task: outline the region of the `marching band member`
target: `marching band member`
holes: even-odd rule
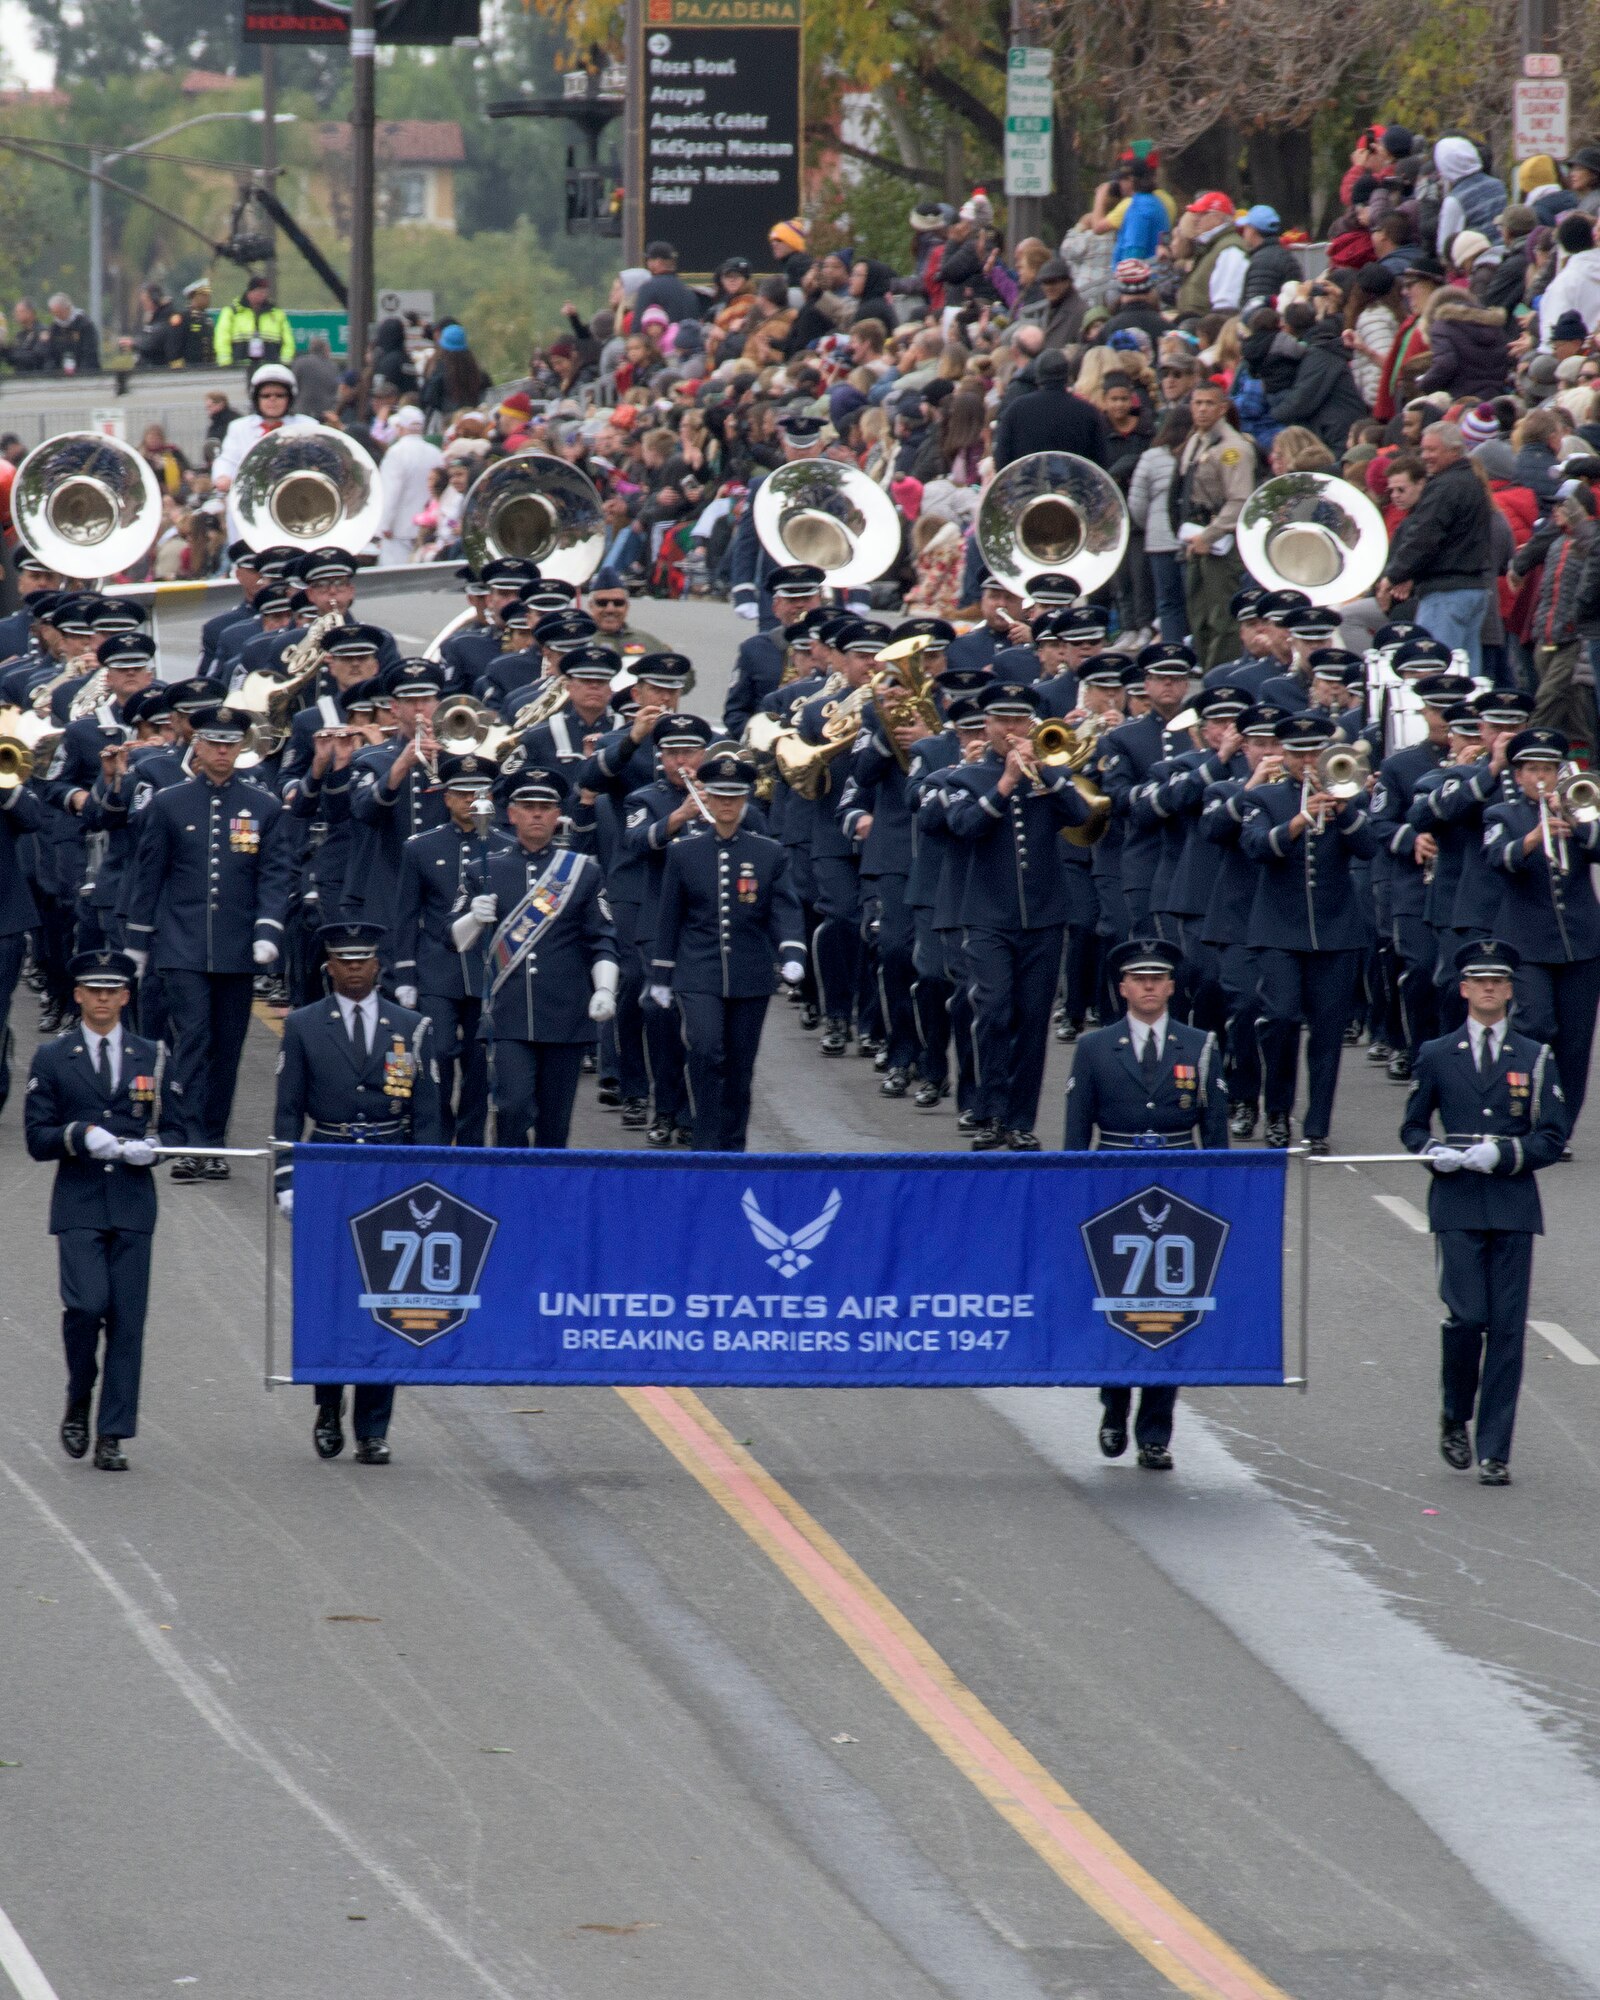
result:
[[[101,1393],[93,1418],[94,1466],[110,1471],[128,1468],[122,1443],[136,1434],[143,1334],[157,1206],[149,1128],[156,1118],[160,1047],[121,1025],[138,974],[130,955],[101,949],[74,957],[69,968],[81,1024],[37,1049],[31,1066],[24,1115],[29,1157],[57,1162],[48,1228],[57,1237],[68,1383],[60,1440],[69,1457],[81,1460],[90,1446],[92,1398],[98,1373]],[[97,1357],[104,1332],[103,1373]]]
[[[442,669],[428,660],[405,660],[381,680],[390,698],[392,723],[398,728],[398,739],[358,753],[351,766],[350,813],[355,825],[341,910],[345,918],[373,923],[388,932],[393,921],[402,854],[409,839],[442,826],[448,814],[437,774],[438,745],[431,729],[444,678]]]
[[[788,637],[799,622],[821,605],[825,573],[811,564],[789,564],[773,569],[767,579],[775,624],[741,641],[723,714],[724,733],[735,740],[742,735],[750,717],[782,683],[788,661]]]
[[[332,994],[287,1015],[278,1061],[274,1137],[285,1143],[436,1145],[442,1143],[438,1083],[430,1023],[425,1016],[383,999],[378,993],[380,926],[363,923],[326,925],[318,934]],[[392,1384],[356,1384],[353,1390],[352,1419],[358,1464],[385,1465],[391,1461],[387,1437],[395,1392]],[[318,1384],[313,1439],[318,1457],[329,1461],[343,1452],[343,1384]],[[284,1215],[292,1217],[294,1205],[292,1162],[276,1168],[276,1200]]]
[[[730,751],[704,760],[695,779],[714,824],[707,837],[674,840],[669,846],[662,878],[652,958],[650,999],[660,1008],[676,1003],[685,1044],[695,1150],[743,1152],[746,1148],[753,1074],[765,1014],[775,985],[774,964],[784,984],[798,985],[804,975],[801,909],[789,881],[788,857],[779,843],[749,830],[744,822],[756,774],[753,766]]]
[[[1452,1469],[1467,1470],[1477,1455],[1479,1483],[1497,1487],[1511,1483],[1508,1467],[1521,1373],[1535,1235],[1543,1233],[1542,1210],[1534,1173],[1560,1158],[1570,1131],[1569,1110],[1549,1046],[1510,1027],[1508,1016],[1521,957],[1513,947],[1492,937],[1461,947],[1455,961],[1468,1018],[1463,1029],[1424,1044],[1418,1058],[1401,1132],[1402,1143],[1432,1163],[1428,1218],[1437,1243],[1440,1294],[1444,1306],[1440,1451]],[[1435,1113],[1444,1138],[1433,1135]]]
[[[1125,1019],[1083,1035],[1076,1046],[1066,1097],[1064,1147],[1069,1151],[1173,1150],[1200,1147],[1224,1151],[1229,1145],[1227,1100],[1216,1037],[1175,1020],[1170,1012],[1179,964],[1178,950],[1163,941],[1139,938],[1114,949],[1108,970],[1125,1005]],[[1138,1463],[1144,1469],[1171,1470],[1170,1440],[1177,1390],[1172,1384],[1143,1386],[1134,1428]],[[1132,1389],[1124,1384],[1101,1388],[1100,1451],[1110,1459],[1126,1451]]]

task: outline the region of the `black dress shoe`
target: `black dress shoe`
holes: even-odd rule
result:
[[[1162,1446],[1139,1446],[1137,1453],[1137,1463],[1141,1468],[1151,1470],[1172,1470],[1173,1460],[1170,1450]]]
[[[875,1058],[887,1048],[883,1038],[865,1034],[858,1037],[857,1054],[863,1058]]]
[[[834,1057],[842,1055],[848,1046],[849,1038],[849,1028],[847,1022],[839,1017],[826,1017],[819,1045],[820,1052],[825,1056]]]
[[[1253,1135],[1257,1125],[1259,1113],[1255,1104],[1238,1100],[1230,1108],[1229,1124],[1231,1133],[1234,1137],[1243,1139]]]
[[[1318,1138],[1307,1138],[1306,1143],[1307,1151],[1311,1156],[1320,1157],[1328,1157],[1331,1152],[1331,1141],[1325,1137]]]
[[[368,1465],[388,1465],[391,1460],[390,1448],[384,1438],[361,1438],[357,1440],[354,1456],[357,1463]]]
[[[935,1109],[948,1096],[949,1084],[937,1084],[925,1079],[917,1086],[913,1096],[914,1105],[920,1109]]]
[[[1017,1152],[1036,1152],[1040,1150],[1040,1142],[1035,1132],[1019,1129],[1009,1129],[1005,1135],[1006,1146],[1009,1150]]]
[[[620,1085],[613,1079],[602,1079],[597,1086],[596,1101],[603,1108],[614,1109],[622,1105],[623,1101]]]
[[[887,1068],[879,1087],[881,1095],[890,1098],[904,1098],[910,1090],[910,1077],[907,1069],[897,1066],[891,1066]]]
[[[1361,1040],[1362,1030],[1359,1024],[1353,1023],[1346,1028],[1344,1036],[1344,1045],[1348,1047],[1358,1046]]]
[[[1104,1423],[1099,1427],[1098,1438],[1099,1448],[1103,1456],[1109,1459],[1119,1458],[1126,1452],[1128,1441],[1128,1434],[1125,1428],[1109,1423]]]
[[[96,1469],[118,1471],[128,1469],[128,1460],[121,1448],[121,1439],[109,1435],[96,1437],[92,1462]]]
[[[692,1126],[682,1124],[674,1125],[672,1137],[674,1146],[685,1149],[691,1149],[693,1145],[693,1131]]]
[[[580,1060],[580,1072],[586,1075],[595,1074],[597,1069],[597,1059],[594,1050],[586,1049]]]
[[[647,1144],[653,1147],[664,1148],[671,1146],[673,1136],[673,1128],[670,1121],[658,1120],[649,1127],[646,1136]]]
[[[1479,1483],[1488,1486],[1507,1486],[1512,1482],[1507,1463],[1497,1460],[1484,1460],[1480,1465],[1478,1471]]]
[[[231,1177],[231,1168],[227,1160],[216,1156],[210,1156],[199,1163],[206,1181],[228,1181]]]
[[[60,1441],[67,1455],[76,1460],[80,1460],[86,1455],[89,1445],[88,1411],[86,1406],[81,1409],[68,1409],[60,1428]]]
[[[184,1185],[203,1181],[206,1177],[206,1162],[199,1157],[183,1156],[173,1161],[168,1177],[170,1185]]]
[[[1370,1064],[1377,1065],[1386,1064],[1390,1059],[1392,1051],[1389,1045],[1381,1040],[1374,1040],[1367,1050],[1366,1059]]]
[[[1287,1149],[1290,1143],[1290,1129],[1288,1119],[1280,1117],[1269,1117],[1266,1122],[1264,1137],[1265,1147],[1272,1149]]]
[[[1063,1018],[1057,1022],[1054,1030],[1056,1041],[1063,1043],[1074,1043],[1082,1032],[1082,1023],[1068,1018]]]
[[[623,1099],[621,1110],[621,1125],[628,1129],[644,1129],[649,1123],[649,1105],[647,1100],[642,1098]]]
[[[1397,1051],[1389,1057],[1386,1069],[1386,1075],[1390,1081],[1399,1083],[1410,1082],[1413,1072],[1412,1058],[1406,1051]]]
[[[959,1112],[956,1124],[957,1132],[964,1136],[968,1136],[977,1131],[981,1122],[970,1109]]]
[[[805,1031],[814,1031],[819,1025],[822,1019],[819,1009],[810,1001],[803,1001],[800,1016],[800,1027]]]
[[[998,1150],[1006,1145],[1006,1135],[999,1119],[992,1119],[974,1124],[971,1140],[971,1151]]]
[[[344,1447],[345,1440],[339,1412],[335,1410],[323,1411],[319,1409],[313,1435],[317,1455],[324,1460],[332,1460],[340,1455]]]
[[[1468,1470],[1472,1463],[1472,1450],[1466,1426],[1441,1419],[1440,1438],[1440,1452],[1446,1463],[1455,1470]]]

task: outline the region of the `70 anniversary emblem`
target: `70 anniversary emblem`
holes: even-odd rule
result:
[[[1163,1347],[1197,1327],[1205,1314],[1216,1309],[1215,1281],[1230,1228],[1228,1221],[1155,1184],[1088,1219],[1079,1226],[1097,1289],[1092,1305],[1114,1328],[1151,1350]]]
[[[365,1287],[356,1302],[383,1328],[419,1348],[460,1326],[481,1303],[478,1289],[499,1221],[433,1183],[426,1182],[407,1189],[350,1218],[349,1224]]]

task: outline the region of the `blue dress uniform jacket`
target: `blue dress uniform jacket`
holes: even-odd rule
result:
[[[360,1052],[346,1029],[339,1001],[331,995],[287,1015],[277,1067],[274,1137],[285,1143],[313,1142],[436,1145],[443,1143],[437,1070],[430,1023],[424,1015],[379,998],[371,1052]],[[277,1168],[279,1189],[290,1186],[291,1170],[287,1162]]]
[[[485,999],[485,1032],[490,1040],[591,1045],[598,1033],[587,1011],[593,988],[591,969],[598,962],[618,963],[614,928],[599,863],[591,856],[581,855],[575,887],[562,908],[493,999]],[[533,854],[518,844],[469,860],[464,872],[462,908],[481,892],[498,897],[498,918],[470,949],[486,961],[490,938],[563,851],[552,844]]]
[[[1456,895],[1449,922],[1453,929],[1485,935],[1492,933],[1503,890],[1503,877],[1485,848],[1482,836],[1484,814],[1491,805],[1511,803],[1522,795],[1509,769],[1493,774],[1487,758],[1470,764],[1444,769],[1439,784],[1425,793],[1425,806],[1430,822],[1427,828],[1438,836],[1448,829],[1461,831],[1464,843]]]
[[[1122,896],[1126,899],[1132,935],[1143,929],[1149,908],[1149,894],[1163,843],[1158,823],[1139,828],[1132,820],[1132,791],[1150,777],[1153,767],[1171,751],[1180,751],[1190,746],[1182,731],[1171,737],[1161,715],[1152,712],[1111,730],[1102,739],[1091,765],[1101,788],[1111,800],[1112,826],[1120,830],[1121,844],[1117,869]]]
[[[273,794],[236,775],[219,787],[201,778],[158,792],[143,812],[130,896],[129,939],[135,948],[151,948],[153,969],[248,975],[254,970],[250,947],[258,937],[282,946],[285,913],[293,887],[293,871],[282,805]]]
[[[933,911],[941,869],[950,836],[942,822],[942,808],[930,816],[936,822],[931,829],[923,822],[922,809],[925,798],[960,760],[960,748],[953,731],[922,739],[913,746],[905,787],[908,813],[912,823],[912,862],[907,885],[907,903],[915,910]]]
[[[1302,793],[1299,782],[1283,781],[1258,788],[1244,797],[1240,839],[1244,852],[1260,866],[1247,941],[1251,946],[1317,952],[1362,949],[1371,941],[1352,882],[1352,862],[1371,857],[1377,846],[1363,801],[1349,800],[1329,816],[1321,834],[1308,827],[1299,836],[1290,836],[1288,826],[1300,811]]]
[[[1206,788],[1200,816],[1200,836],[1218,850],[1219,858],[1202,923],[1201,936],[1204,943],[1220,946],[1245,946],[1248,941],[1251,915],[1260,869],[1240,845],[1247,795],[1244,781],[1229,778]]]
[[[1600,822],[1578,827],[1568,839],[1569,869],[1565,875],[1552,868],[1539,842],[1525,853],[1521,842],[1539,823],[1538,808],[1519,793],[1515,800],[1490,807],[1485,814],[1484,845],[1487,856],[1501,873],[1502,893],[1494,934],[1514,946],[1525,962],[1556,965],[1600,957],[1600,910],[1592,883],[1592,865],[1600,855]]]
[[[473,694],[479,699],[502,708],[502,713],[509,713],[504,706],[509,695],[518,694],[517,708],[534,696],[526,691],[542,682],[542,654],[537,646],[503,652],[496,650],[479,668],[472,687]]]
[[[1227,1097],[1216,1036],[1178,1022],[1168,1015],[1155,1088],[1150,1088],[1135,1057],[1127,1018],[1081,1036],[1075,1048],[1072,1073],[1067,1088],[1064,1148],[1069,1151],[1090,1151],[1097,1134],[1100,1150],[1207,1148],[1225,1151],[1229,1144]]]
[[[19,787],[0,793],[0,938],[17,936],[36,928],[40,916],[18,853],[20,841],[38,830],[46,819],[46,808],[28,787]]]
[[[203,675],[216,657],[221,637],[226,629],[237,622],[253,620],[254,614],[248,602],[240,601],[205,621],[202,626],[199,661],[196,672]]]
[[[714,995],[725,999],[766,998],[775,990],[778,959],[805,957],[804,920],[791,884],[789,859],[782,845],[741,825],[728,840],[711,833],[702,838],[675,840],[668,847],[661,885],[651,965],[654,983],[671,986],[676,993]]]
[[[1424,1044],[1418,1057],[1401,1130],[1402,1144],[1417,1153],[1438,1137],[1457,1150],[1482,1140],[1494,1140],[1500,1155],[1499,1165],[1487,1175],[1463,1170],[1431,1174],[1429,1217],[1433,1230],[1491,1230],[1542,1234],[1542,1210],[1534,1173],[1559,1159],[1570,1132],[1570,1117],[1551,1051],[1546,1045],[1507,1029],[1497,1060],[1481,1078],[1475,1064],[1467,1028]]]
[[[859,847],[862,876],[909,875],[912,858],[912,819],[906,796],[906,773],[880,731],[873,727],[854,754],[849,793],[841,796],[838,811],[842,829],[854,840],[857,836],[857,824],[862,813],[871,814],[871,826]]]
[[[397,984],[416,987],[420,993],[453,999],[482,998],[482,954],[477,950],[464,954],[458,951],[450,934],[451,918],[461,910],[468,866],[484,857],[485,843],[476,833],[464,834],[452,822],[409,839],[401,852],[392,939]],[[491,828],[487,845],[490,852],[507,851],[511,844],[503,833]]]
[[[82,1029],[73,1029],[35,1050],[24,1107],[26,1145],[32,1159],[58,1162],[48,1224],[51,1232],[111,1229],[149,1235],[156,1227],[157,1199],[152,1168],[95,1159],[84,1147],[87,1128],[94,1124],[119,1139],[146,1138],[157,1115],[160,1045],[123,1030],[120,1078],[108,1095],[96,1075]]]
[[[1022,784],[1005,799],[997,789],[1005,765],[993,755],[949,770],[945,780],[945,824],[953,838],[972,844],[959,917],[964,926],[1000,930],[1035,930],[1066,924],[1071,913],[1071,900],[1060,836],[1064,828],[1085,824],[1090,810],[1066,773],[1041,770],[1041,790]]]
[[[723,715],[723,730],[730,737],[738,740],[752,715],[780,685],[788,653],[785,627],[777,626],[748,636],[739,647]]]
[[[1444,763],[1444,751],[1430,744],[1416,744],[1396,752],[1381,764],[1370,797],[1372,828],[1379,845],[1391,856],[1394,864],[1390,877],[1389,906],[1393,917],[1420,916],[1424,913],[1426,890],[1423,867],[1415,860],[1415,842],[1419,827],[1411,823],[1407,814],[1423,774],[1439,769]]]
[[[709,837],[714,829],[697,814],[671,834],[666,822],[685,802],[687,793],[663,777],[628,797],[621,854],[607,885],[612,901],[630,903],[635,911],[633,938],[644,949],[654,936],[667,852],[678,840]],[[741,829],[770,837],[769,822],[761,807],[747,804]]]
[[[461,630],[443,642],[440,648],[440,660],[453,676],[451,691],[459,689],[469,691],[501,651],[498,633],[483,625],[472,625]]]
[[[350,813],[355,825],[347,868],[341,916],[392,927],[402,851],[409,839],[439,827],[449,818],[442,791],[418,758],[396,789],[389,789],[386,777],[400,754],[400,745],[385,745],[360,754],[351,765]]]

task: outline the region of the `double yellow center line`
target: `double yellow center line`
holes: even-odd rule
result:
[[[619,1388],[617,1393],[686,1470],[784,1574],[893,1699],[1069,1888],[1178,1990],[1199,2000],[1289,2000],[1284,1994],[1138,1865],[977,1698],[844,1550],[727,1431],[693,1391],[669,1388]]]

